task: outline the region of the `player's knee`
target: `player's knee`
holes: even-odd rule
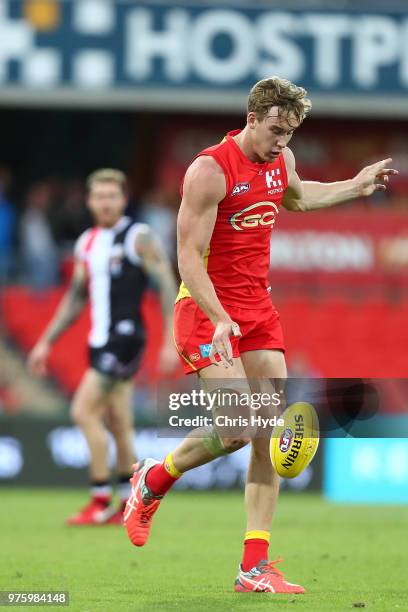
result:
[[[243,438],[221,438],[222,447],[227,455],[233,453],[247,445],[249,443],[249,439]]]
[[[222,437],[214,427],[208,427],[203,433],[202,442],[207,450],[214,458],[233,453],[249,443],[249,439],[244,437]]]
[[[80,402],[74,402],[71,410],[71,414],[70,414],[72,422],[76,425],[81,428],[85,427],[92,422],[92,415],[87,407]]]
[[[84,421],[84,417],[83,412],[80,407],[74,404],[72,408],[70,413],[71,421],[80,428],[83,425]]]
[[[116,440],[126,439],[131,431],[131,429],[128,424],[117,418],[113,418],[108,421],[108,427],[110,431]]]

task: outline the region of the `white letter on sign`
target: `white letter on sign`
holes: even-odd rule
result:
[[[402,84],[406,87],[408,87],[408,18],[403,21],[401,32],[401,42],[402,54],[400,70],[400,76]]]
[[[256,43],[252,26],[249,18],[234,10],[209,10],[198,16],[190,33],[190,53],[196,74],[202,79],[223,84],[238,82],[248,76],[256,61]],[[215,37],[222,34],[227,35],[232,43],[232,49],[228,56],[222,58],[215,55],[212,47]]]
[[[259,60],[257,67],[258,76],[262,78],[276,74],[281,77],[296,81],[297,79],[301,78],[305,65],[304,57],[301,51],[294,41],[290,40],[299,30],[297,18],[287,13],[276,13],[270,12],[261,15],[256,21],[257,34],[256,39],[259,40],[259,49],[267,51],[270,57]]]
[[[400,44],[399,29],[398,25],[392,18],[384,16],[368,16],[360,18],[355,25],[354,40],[355,53],[352,64],[354,79],[358,85],[367,88],[374,87],[378,84],[379,78],[378,70],[382,66],[390,65],[398,60],[399,56]]]
[[[314,14],[305,16],[305,20],[306,30],[312,34],[315,39],[314,70],[315,68],[316,81],[323,87],[333,87],[339,84],[341,77],[341,38],[350,34],[351,28],[349,18],[344,16]]]
[[[127,72],[135,79],[141,80],[151,77],[154,71],[153,58],[162,57],[164,61],[164,72],[166,77],[173,81],[180,81],[187,77],[188,69],[188,55],[185,51],[184,43],[188,26],[188,13],[181,9],[167,10],[164,18],[167,29],[160,31],[153,31],[153,13],[147,9],[140,8],[130,12],[127,22],[127,35],[126,62]]]

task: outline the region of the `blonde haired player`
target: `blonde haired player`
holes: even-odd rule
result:
[[[283,337],[278,314],[271,301],[268,278],[271,233],[281,205],[292,211],[304,212],[328,207],[384,189],[390,175],[397,173],[389,168],[390,158],[364,168],[352,179],[331,183],[301,181],[296,172],[294,156],[288,145],[295,130],[300,126],[311,106],[305,90],[284,79],[273,77],[257,82],[249,93],[247,119],[245,128],[228,133],[222,143],[201,151],[188,168],[184,179],[182,200],[178,220],[178,265],[183,282],[175,309],[175,339],[187,373],[196,372],[204,384],[220,382],[221,386],[233,387],[235,381],[247,379],[284,379],[286,375]],[[243,555],[235,584],[237,592],[304,593],[304,587],[288,582],[268,557],[271,522],[278,496],[279,484],[277,475],[272,468],[269,453],[269,438],[253,437],[245,493],[247,521]],[[183,473],[243,446],[247,441],[224,436],[213,429],[186,438],[161,462],[149,459],[137,465],[133,479],[132,493],[125,511],[125,523],[130,540],[137,546],[145,545],[149,534],[152,518],[165,494]]]
[[[33,373],[40,376],[45,375],[47,358],[55,341],[75,320],[82,310],[88,298],[88,281],[92,324],[89,339],[90,367],[85,373],[73,399],[71,415],[87,440],[90,453],[91,501],[67,521],[70,525],[88,525],[121,523],[123,508],[130,492],[129,480],[134,459],[132,406],[131,402],[133,385],[132,379],[140,363],[145,342],[145,331],[141,313],[141,302],[150,278],[154,279],[159,289],[165,326],[164,342],[161,353],[161,369],[168,370],[176,366],[177,356],[172,335],[172,313],[176,286],[171,267],[161,246],[146,225],[134,222],[123,214],[127,204],[126,176],[121,172],[113,169],[101,169],[91,174],[87,181],[88,193],[87,203],[96,225],[79,236],[75,249],[75,266],[71,284],[53,319],[29,355],[28,364]],[[121,504],[118,509],[111,504],[112,486],[108,464],[107,427],[112,434],[116,445],[118,488]]]

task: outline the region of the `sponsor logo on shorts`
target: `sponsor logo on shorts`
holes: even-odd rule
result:
[[[127,336],[131,336],[135,331],[135,323],[131,320],[122,320],[117,323],[115,327],[115,330],[118,334]]]
[[[118,362],[118,360],[115,354],[108,352],[103,352],[99,357],[98,364],[100,369],[105,372],[109,372],[115,368]]]
[[[199,360],[200,359],[200,355],[197,353],[193,353],[189,355],[188,358],[191,362],[195,362]]]
[[[209,344],[203,344],[199,345],[200,352],[202,357],[205,358],[209,357],[211,349],[212,344],[211,343]]]
[[[279,446],[280,451],[284,453],[287,452],[290,447],[292,441],[294,436],[292,431],[290,428],[286,428],[280,437]]]
[[[248,192],[250,188],[250,184],[248,183],[239,183],[235,185],[231,193],[231,196],[238,195]]]

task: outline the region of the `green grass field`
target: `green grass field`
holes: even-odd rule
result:
[[[1,527],[0,590],[68,590],[72,600],[68,609],[83,612],[106,611],[207,610],[345,610],[364,607],[374,610],[408,609],[408,584],[407,580],[408,554],[406,543],[408,507],[332,506],[317,496],[282,494],[272,535],[271,559],[281,555],[285,558],[283,568],[288,579],[307,587],[306,596],[294,596],[259,594],[234,594],[232,587],[241,553],[241,541],[244,522],[243,497],[241,493],[171,493],[160,509],[153,526],[151,539],[145,548],[137,549],[129,545],[123,527],[71,528],[63,526],[64,518],[86,500],[86,493],[69,490],[0,489],[0,523]]]

